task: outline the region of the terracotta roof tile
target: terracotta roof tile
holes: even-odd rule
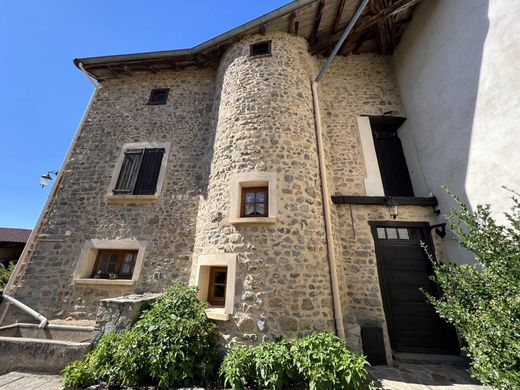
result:
[[[28,229],[12,228],[4,228],[0,227],[0,242],[13,242],[26,243],[28,240],[32,230]]]

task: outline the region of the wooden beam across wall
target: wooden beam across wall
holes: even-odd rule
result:
[[[337,32],[341,19],[341,15],[342,17],[344,7],[346,2],[346,0],[340,0],[336,13],[333,25],[332,26],[330,34],[333,34]]]
[[[317,37],[320,24],[322,16],[323,10],[325,4],[325,0],[320,0],[319,4],[318,5],[314,19],[314,22],[312,28],[310,39],[310,43],[313,44],[317,42]]]

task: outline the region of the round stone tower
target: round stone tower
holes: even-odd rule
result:
[[[198,218],[192,277],[199,285],[202,295],[207,294],[208,270],[209,266],[228,266],[228,293],[235,292],[226,298],[227,321],[218,322],[222,333],[228,337],[228,342],[263,339],[279,335],[294,336],[315,330],[334,330],[334,320],[330,278],[327,257],[311,86],[311,77],[316,75],[318,69],[314,59],[308,53],[306,40],[282,32],[248,37],[230,47],[222,58],[217,78],[213,148],[208,155],[208,169],[207,186],[202,192]],[[269,214],[267,218],[257,217],[245,223],[239,214],[242,189],[257,185],[269,186]],[[250,45],[262,41],[271,41],[271,54],[250,57]]]

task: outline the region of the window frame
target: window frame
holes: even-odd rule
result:
[[[228,266],[211,266],[209,270],[208,295],[207,300],[210,305],[217,307],[225,307],[226,294],[227,290],[227,280]],[[218,297],[214,296],[214,289],[216,285],[224,285],[224,297]],[[215,274],[218,272],[225,272],[226,276],[226,281],[223,283],[217,283],[215,280]]]
[[[77,263],[73,276],[73,283],[76,285],[103,285],[126,286],[131,286],[135,284],[139,277],[144,262],[144,258],[147,242],[133,239],[109,240],[89,239],[84,244]],[[130,279],[96,279],[91,276],[97,259],[97,255],[99,250],[108,250],[112,251],[116,250],[137,251],[136,257],[132,274]]]
[[[134,271],[138,253],[138,250],[134,249],[98,249],[96,255],[96,260],[95,260],[91,275],[91,278],[96,279],[119,279],[126,280],[131,279],[132,275]],[[99,270],[99,266],[101,259],[101,255],[106,253],[113,254],[117,254],[116,272],[113,273],[118,276],[115,278],[105,277],[97,278],[97,273]],[[124,258],[126,254],[131,254],[135,255],[131,272],[130,274],[125,274],[130,277],[121,277],[121,270],[124,262]],[[111,275],[109,274],[102,274],[105,275]]]
[[[277,222],[278,210],[277,172],[244,172],[233,175],[230,179],[230,195],[229,222],[234,225],[243,224],[273,224]],[[267,187],[268,191],[267,200],[267,210],[268,216],[264,216],[244,217],[242,211],[243,188]]]
[[[115,203],[123,201],[150,202],[156,201],[160,196],[166,176],[166,171],[169,158],[171,143],[169,142],[138,142],[136,143],[125,143],[122,147],[115,165],[112,172],[112,176],[106,195],[107,201],[110,203]],[[164,149],[161,165],[154,194],[131,194],[114,192],[116,187],[125,158],[126,151],[135,149]]]
[[[242,187],[241,202],[241,218],[264,218],[269,217],[269,186],[260,186],[258,187]],[[254,215],[250,216],[246,215],[246,208],[247,204],[246,195],[249,192],[254,192],[256,197],[256,193],[263,192],[264,194],[264,203],[263,201],[264,209],[264,213],[261,215]],[[253,204],[256,212],[256,204],[261,204],[260,202],[256,202],[256,198]]]
[[[250,53],[249,57],[252,58],[258,58],[262,57],[271,56],[272,54],[272,40],[265,40],[256,42],[250,44]],[[254,54],[255,48],[255,46],[259,45],[263,45],[264,44],[268,45],[267,46],[267,53],[258,54]]]
[[[165,105],[167,102],[170,88],[156,88],[151,90],[147,104],[148,105]],[[153,99],[155,95],[159,94],[160,93],[165,93],[164,101],[154,101]]]

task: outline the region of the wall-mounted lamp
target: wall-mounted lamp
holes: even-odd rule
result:
[[[398,214],[398,209],[399,205],[394,199],[390,197],[388,200],[386,205],[389,211],[390,215],[394,220],[397,218]]]
[[[50,175],[54,175],[56,177],[58,174],[58,172],[52,172],[50,171],[45,174],[41,176],[40,177],[40,182],[41,188],[43,188],[48,185],[51,180],[53,180],[52,176]]]
[[[431,230],[435,229],[435,233],[441,238],[444,238],[446,235],[447,234],[446,229],[446,223],[440,223],[442,224],[432,225],[430,227]]]

